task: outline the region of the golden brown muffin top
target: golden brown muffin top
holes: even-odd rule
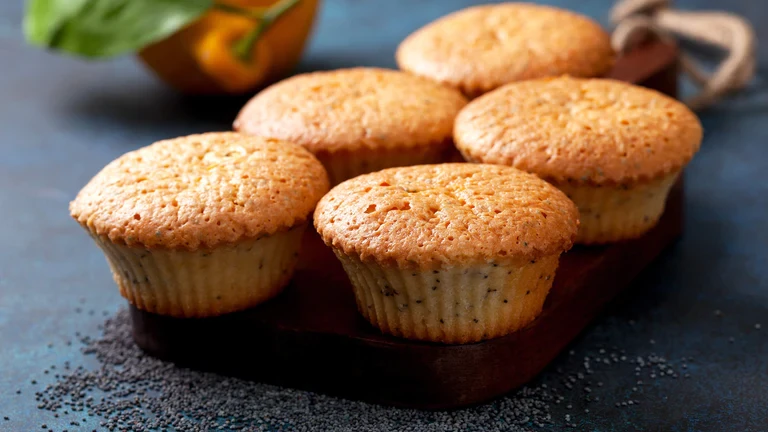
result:
[[[234,123],[235,130],[254,135],[272,137],[300,144],[314,153],[344,150],[413,147],[445,142],[450,142],[454,118],[467,101],[459,92],[439,85],[429,80],[397,71],[373,68],[353,68],[324,72],[316,72],[294,76],[269,87],[252,98],[243,108]]]
[[[457,146],[468,160],[513,166],[552,181],[598,184],[631,184],[658,178],[681,169],[698,151],[702,137],[702,128],[695,114],[678,101],[652,90],[612,80],[602,79],[581,79],[562,77],[521,82],[506,85],[471,102],[457,117],[454,133]]]
[[[82,189],[70,206],[71,215],[94,234],[108,237],[113,242],[142,247],[195,250],[262,236],[288,229],[307,220],[319,199],[330,188],[324,167],[309,152],[297,145],[277,140],[246,136],[230,132],[194,135],[161,141],[123,155],[106,166]]]
[[[409,72],[430,78],[458,89],[470,97],[475,97],[509,82],[566,74],[585,77],[602,76],[610,70],[614,61],[609,35],[595,22],[585,16],[553,7],[522,3],[504,3],[493,5],[484,5],[467,8],[440,18],[411,34],[398,47],[395,57],[400,68]]]
[[[346,181],[335,187],[319,202],[314,215],[317,230],[327,244],[364,260],[410,268],[437,268],[444,265],[485,263],[524,259],[528,260],[560,253],[570,248],[578,230],[578,212],[574,204],[559,190],[533,175],[509,167],[494,165],[456,163],[393,168],[360,176]]]

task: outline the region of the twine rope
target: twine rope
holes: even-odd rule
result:
[[[756,60],[756,38],[753,30],[746,20],[736,15],[717,11],[694,12],[672,9],[670,0],[619,0],[610,11],[611,22],[616,26],[611,41],[613,48],[620,53],[626,52],[640,43],[650,34],[664,40],[672,40],[675,36],[685,38],[693,42],[716,47],[724,51],[727,55],[710,74],[689,55],[682,53],[679,60],[682,72],[688,75],[699,88],[698,92],[685,102],[693,110],[703,109],[716,103],[726,96],[745,88],[755,74]]]

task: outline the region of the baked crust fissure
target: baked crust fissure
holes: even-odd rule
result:
[[[578,213],[574,204],[560,191],[535,176],[509,167],[478,164],[441,164],[389,169],[353,178],[335,187],[319,203],[314,216],[315,226],[327,245],[359,258],[363,262],[375,261],[380,264],[405,268],[433,269],[460,263],[468,265],[536,258],[558,254],[570,248],[578,229]]]
[[[129,247],[176,249],[191,251],[250,240],[274,234],[305,223],[309,218],[318,200],[329,188],[327,174],[315,157],[300,146],[279,140],[253,137],[231,132],[222,132],[188,136],[164,141],[127,153],[109,164],[84,187],[70,205],[71,215],[92,234]]]
[[[457,147],[467,160],[512,166],[537,175],[556,184],[617,185],[631,187],[639,183],[649,183],[680,171],[699,149],[702,137],[702,128],[697,116],[681,103],[656,91],[613,80],[561,77],[508,84],[473,101],[457,115],[454,132]]]

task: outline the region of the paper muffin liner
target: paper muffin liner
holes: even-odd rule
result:
[[[653,181],[627,187],[617,186],[605,186],[599,187],[588,185],[554,184],[560,189],[577,205],[580,213],[580,228],[575,243],[586,244],[600,244],[632,239],[640,237],[655,226],[663,213],[668,195],[679,174],[675,173]]]
[[[323,152],[314,154],[327,170],[332,187],[348,179],[364,174],[381,170],[386,168],[426,164],[434,164],[444,162],[451,144],[444,141],[424,146],[402,147],[375,149],[360,149],[352,151],[345,150],[327,153]]]
[[[252,240],[196,251],[148,249],[117,244],[104,237],[93,235],[94,239],[104,252],[122,296],[139,309],[158,314],[176,317],[210,317],[249,308],[276,296],[289,281],[296,266],[302,235],[308,224],[300,224],[286,231]]]
[[[334,249],[352,283],[359,311],[373,325],[385,333],[404,338],[454,344],[469,343],[502,336],[523,328],[539,315],[552,284],[559,259],[559,254],[530,261],[521,261],[515,264],[486,264],[478,266],[457,266],[435,270],[410,270],[363,262],[357,257],[348,255]]]

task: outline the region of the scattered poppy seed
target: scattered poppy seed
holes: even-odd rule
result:
[[[589,377],[594,371],[599,375],[610,366],[624,368],[621,364],[629,358],[646,373],[665,370],[666,377],[673,373],[666,359],[655,354],[628,357],[616,347],[596,347],[600,352],[599,359],[569,349],[567,361],[556,368],[557,375],[547,374],[540,379],[556,382],[534,384],[488,404],[454,412],[440,417],[416,415],[412,410],[398,410],[286,388],[282,388],[181,368],[146,355],[132,341],[130,319],[127,310],[121,310],[100,327],[104,335],[97,337],[78,337],[82,352],[95,357],[101,366],[92,370],[64,363],[66,371],[38,394],[39,408],[57,415],[62,412],[86,413],[100,424],[99,430],[121,431],[178,430],[200,431],[207,430],[346,430],[338,422],[356,424],[356,430],[399,430],[406,422],[415,430],[475,429],[523,432],[535,427],[545,430],[567,427],[578,429],[580,421],[571,413],[564,423],[552,411],[557,406],[571,410],[579,401],[600,406],[600,398]],[[639,404],[635,399],[617,403],[617,407]],[[79,431],[80,415],[72,424]],[[596,387],[604,387],[600,380]],[[615,403],[609,399],[604,404]]]

